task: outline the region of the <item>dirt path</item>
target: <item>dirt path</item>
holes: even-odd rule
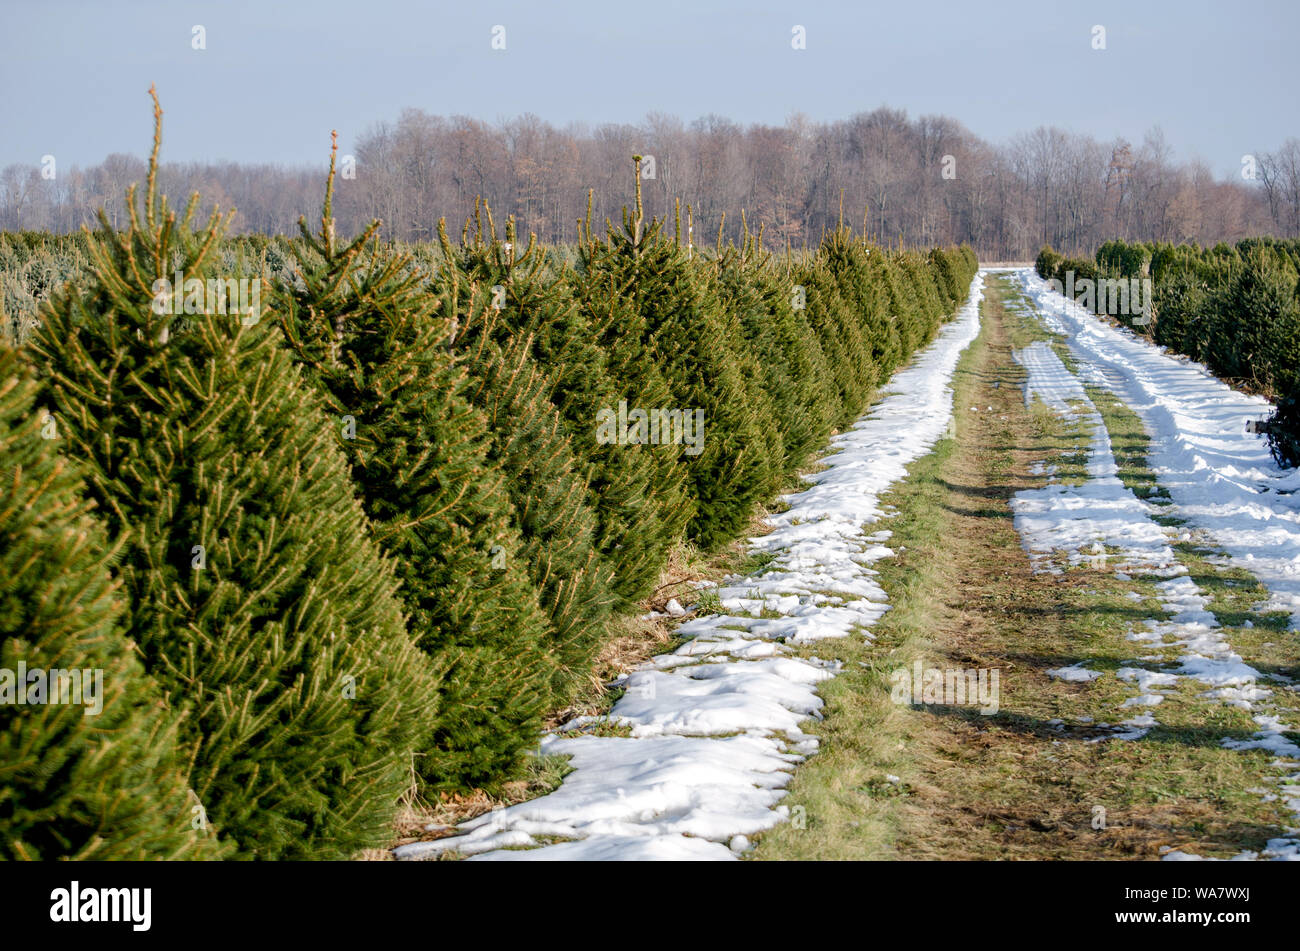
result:
[[[1292,819],[1276,794],[1278,766],[1267,749],[1230,749],[1224,740],[1249,746],[1260,730],[1247,709],[1208,696],[1204,685],[1167,676],[1158,698],[1139,689],[1148,673],[1168,669],[1179,648],[1138,635],[1171,618],[1156,578],[1117,572],[1114,553],[1097,545],[1097,555],[1053,573],[1033,570],[1015,525],[1012,501],[1019,492],[1088,481],[1090,430],[1039,405],[1025,408],[1025,370],[1012,355],[1043,336],[1010,281],[987,281],[982,333],[954,377],[956,432],[883,501],[897,506],[898,517],[887,522],[898,557],[881,563],[881,582],[893,604],[866,645],[839,644],[836,656],[849,672],[823,690],[827,701],[820,753],[797,771],[789,802],[806,810],[806,823],[765,834],[759,858],[1043,859],[1158,858],[1171,851],[1221,858],[1265,850]],[[1184,574],[1199,585],[1237,650],[1289,638],[1292,659],[1296,639],[1281,616],[1235,612],[1265,594],[1251,579],[1218,566],[1174,526],[1166,529]],[[976,679],[998,672],[996,713],[948,693],[891,704],[880,699],[891,687],[929,669]],[[1103,413],[1125,485],[1145,494],[1155,483],[1145,465],[1141,425],[1115,400]]]
[[[1002,693],[999,714],[987,717],[970,707],[925,707],[916,737],[919,774],[904,808],[898,853],[910,858],[1151,857],[1171,848],[1202,854],[1229,854],[1260,849],[1279,832],[1277,808],[1246,788],[1263,783],[1268,755],[1246,757],[1221,745],[1224,738],[1243,740],[1253,729],[1243,712],[1186,690],[1174,697],[1167,724],[1127,741],[1140,731],[1099,725],[1120,715],[1123,672],[1142,649],[1130,636],[1142,622],[1165,614],[1133,594],[1134,580],[1116,572],[1104,556],[1060,574],[1033,573],[1012,519],[1011,499],[1017,492],[1042,486],[1044,460],[1062,469],[1078,462],[1065,427],[1023,406],[1024,369],[1012,359],[1014,320],[1004,306],[1005,285],[991,281],[985,302],[986,345],[974,356],[958,445],[941,473],[947,492],[948,527],[940,546],[960,582],[947,592],[933,640],[943,668],[1000,668]],[[1094,681],[1068,681],[1048,674],[1072,666],[1102,674]]]
[[[1096,782],[1088,776],[1107,769],[1108,747],[1082,743],[1093,731],[1074,731],[1066,741],[1052,720],[1058,719],[1057,689],[1045,672],[1078,662],[1077,640],[1071,637],[1080,607],[1069,594],[1095,580],[1081,576],[1064,580],[1032,573],[1013,524],[1010,501],[1015,493],[1043,483],[1029,472],[1052,448],[1050,438],[1024,409],[1021,386],[1025,372],[1015,363],[1001,303],[995,292],[986,299],[984,347],[976,354],[958,410],[963,422],[955,451],[939,476],[946,490],[946,525],[934,555],[949,559],[957,583],[946,592],[931,640],[935,649],[931,664],[942,669],[999,669],[1000,712],[991,718],[970,707],[930,707],[913,741],[920,771],[904,811],[903,832],[896,843],[901,856],[959,858],[1090,856],[1119,849],[1130,853],[1150,844],[1151,822],[1098,835],[1092,828],[1092,805],[1104,797],[1114,805],[1118,796],[1099,796]],[[932,558],[931,552],[913,548],[913,558]]]

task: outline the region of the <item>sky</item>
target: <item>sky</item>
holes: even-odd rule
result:
[[[713,112],[739,122],[779,124],[795,113],[830,121],[886,105],[912,115],[946,114],[995,144],[1044,124],[1136,144],[1157,125],[1178,159],[1201,158],[1219,175],[1239,173],[1243,154],[1271,150],[1300,133],[1299,1],[1271,0],[1237,4],[1218,0],[1092,0],[985,3],[912,0],[837,2],[557,0],[310,0],[0,0],[0,164],[39,164],[48,153],[62,166],[96,164],[113,152],[147,155],[153,127],[147,89],[155,82],[165,110],[163,160],[319,164],[328,159],[329,131],[337,128],[344,153],[374,121],[395,120],[404,108],[497,121],[530,112],[555,124],[632,122],[658,111],[690,120]],[[794,27],[803,26],[807,48],[793,49]],[[496,27],[504,27],[504,49],[492,48]],[[1096,27],[1104,27],[1105,49],[1095,49]],[[195,26],[202,26],[205,49],[195,49]]]

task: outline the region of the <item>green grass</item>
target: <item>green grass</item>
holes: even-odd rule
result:
[[[898,668],[910,668],[915,660],[929,661],[931,645],[927,636],[939,609],[936,593],[954,583],[944,558],[887,558],[875,565],[892,607],[876,628],[873,641],[860,632],[797,649],[796,654],[840,660],[843,673],[818,687],[825,704],[823,721],[806,728],[821,740],[821,750],[796,770],[785,804],[801,818],[755,837],[757,846],[746,858],[761,860],[823,860],[891,857],[901,826],[898,804],[908,797],[908,785],[891,782],[887,777],[917,770],[909,749],[911,709],[892,702],[890,674]],[[895,516],[870,527],[866,533],[889,528],[891,548],[911,550],[939,537],[945,522],[946,491],[940,475],[946,461],[958,450],[959,441],[943,438],[931,453],[914,464],[905,483],[882,498],[882,506],[895,505]],[[956,407],[970,406],[971,366],[983,348],[982,334],[961,357],[956,373]],[[957,413],[958,433],[966,423]]]

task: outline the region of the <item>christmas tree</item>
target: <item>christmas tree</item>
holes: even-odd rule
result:
[[[791,277],[805,306],[803,312],[828,365],[828,391],[834,394],[835,411],[832,424],[838,429],[855,419],[869,392],[867,380],[870,374],[869,359],[860,328],[840,290],[834,275],[819,257],[798,263],[792,268]]]
[[[604,385],[603,355],[565,289],[544,279],[542,258],[533,242],[517,257],[512,221],[507,226],[507,242],[498,241],[488,208],[481,209],[488,219],[459,249],[451,246],[442,228],[444,262],[434,282],[447,310],[463,329],[456,342],[473,380],[467,393],[488,420],[492,439],[491,460],[502,468],[513,505],[514,523],[523,540],[522,557],[551,621],[552,643],[560,668],[555,685],[559,701],[565,702],[589,675],[592,659],[606,640],[614,603],[613,570],[597,551],[598,519],[590,494],[588,464],[570,438],[570,430],[552,398],[562,399],[573,413]]]
[[[0,574],[6,579],[0,594],[0,856],[9,860],[215,858],[224,852],[211,831],[192,828],[191,799],[174,746],[179,714],[164,707],[154,684],[145,674],[123,632],[122,607],[110,569],[116,555],[83,496],[82,483],[74,468],[56,453],[60,442],[56,422],[35,407],[36,382],[16,351],[0,343]]]
[[[295,284],[276,286],[280,318],[290,348],[326,401],[335,437],[347,456],[380,545],[395,558],[412,636],[443,674],[440,692],[418,700],[437,707],[437,721],[421,746],[416,768],[433,789],[463,789],[511,778],[536,740],[543,715],[552,704],[553,632],[530,578],[503,471],[493,458],[487,418],[469,402],[469,376],[452,351],[453,336],[464,330],[407,257],[383,250],[375,237],[378,222],[349,244],[336,242],[331,212],[334,179],[332,159],[320,234],[314,237],[303,223]]]
[[[844,227],[826,236],[819,255],[836,281],[848,310],[846,317],[861,338],[865,359],[859,379],[858,398],[854,405],[855,411],[861,408],[872,390],[887,379],[898,359],[899,345],[897,328],[887,308],[885,292],[876,263],[880,251],[866,246]]]
[[[530,358],[546,373],[546,396],[554,404],[572,433],[592,428],[595,410],[613,390],[607,353],[602,349],[587,314],[578,306],[567,267],[553,265],[531,234],[527,246],[520,249],[513,219],[507,219],[504,241],[498,239],[490,208],[485,201],[476,207],[474,232],[454,247],[442,226],[439,230],[444,262],[460,271],[459,304],[467,306],[471,289],[482,294],[493,318],[490,324],[472,317],[457,339],[467,347],[484,328],[490,328],[492,339],[504,347],[510,340],[528,338]]]
[[[682,501],[681,480],[675,469],[634,446],[609,445],[596,439],[599,413],[630,397],[618,384],[628,379],[628,336],[609,333],[608,311],[591,310],[589,291],[580,277],[563,266],[553,267],[531,236],[527,247],[519,251],[512,221],[507,221],[505,242],[498,240],[489,207],[484,203],[476,207],[474,232],[454,248],[441,228],[443,257],[459,276],[455,295],[460,307],[478,309],[459,338],[468,350],[482,350],[471,366],[490,359],[503,348],[525,349],[542,390],[538,398],[548,398],[560,416],[569,439],[560,452],[587,479],[586,502],[595,518],[594,544],[605,566],[606,585],[616,607],[627,607],[648,593],[670,544],[686,521],[668,508]],[[486,331],[497,350],[483,349],[477,338]],[[539,506],[523,501],[522,507],[535,510]]]
[[[408,786],[412,752],[428,737],[436,685],[428,661],[407,638],[391,565],[380,553],[354,492],[331,424],[283,348],[274,317],[263,308],[260,278],[216,272],[213,262],[225,222],[215,211],[205,227],[193,229],[196,195],[180,220],[155,189],[161,113],[155,98],[156,129],[143,213],[129,190],[130,227],[118,234],[101,213],[102,231],[86,239],[95,268],[86,293],[59,293],[45,310],[32,350],[45,369],[41,389],[68,453],[86,472],[87,489],[113,536],[125,537],[120,567],[126,604],[125,626],[172,709],[190,708],[178,735],[202,822],[208,824],[244,858],[342,857],[385,841],[398,797]]]
[[[878,267],[888,309],[894,320],[897,331],[898,349],[895,370],[901,364],[906,363],[908,358],[918,347],[927,342],[926,322],[919,312],[897,253],[881,253],[875,263]]]
[[[687,475],[696,512],[687,527],[687,537],[706,551],[733,538],[749,518],[755,503],[774,482],[764,425],[772,425],[751,402],[737,354],[741,346],[710,281],[695,270],[686,252],[662,234],[659,221],[645,225],[640,197],[639,155],[635,157],[636,203],[634,212],[625,211],[622,230],[610,230],[601,250],[588,252],[586,266],[592,273],[608,278],[630,296],[639,320],[635,326],[650,360],[658,363],[671,392],[672,406],[637,407],[647,418],[637,418],[628,441],[639,440],[658,446],[656,451],[675,456]],[[649,412],[678,410],[696,431],[668,440],[648,429]]]
[[[836,411],[834,395],[825,390],[812,346],[812,333],[798,315],[805,304],[805,292],[780,275],[766,256],[750,245],[742,250],[728,249],[716,260],[719,289],[726,311],[735,317],[753,353],[756,372],[771,406],[771,419],[779,435],[782,453],[779,471],[784,475],[794,472],[822,445]]]
[[[707,266],[706,259],[692,259],[688,261],[720,325],[720,341],[727,352],[726,361],[735,366],[743,391],[743,402],[756,422],[760,441],[756,447],[763,464],[763,482],[756,493],[759,500],[775,496],[783,481],[785,453],[782,431],[783,423],[773,404],[766,383],[770,370],[760,363],[755,341],[750,334],[761,329],[752,322],[746,324],[738,310],[727,303],[718,265]],[[726,254],[758,255],[757,241],[744,229],[740,249],[733,247],[718,251],[719,258]]]
[[[936,276],[936,283],[939,287],[946,311],[955,306],[964,298],[966,291],[965,282],[962,281],[955,255],[950,251],[940,248],[935,248],[930,251],[929,259]]]
[[[936,283],[935,274],[925,258],[913,251],[904,251],[899,254],[898,258],[908,290],[908,294],[920,315],[927,331],[926,336],[931,335],[948,312],[948,308]]]
[[[600,440],[596,421],[623,408],[672,406],[673,394],[661,370],[645,351],[645,324],[630,288],[630,278],[610,266],[608,245],[591,241],[589,236],[580,246],[580,268],[571,278],[576,300],[606,358],[608,386],[590,392],[582,404],[583,427],[575,427],[575,445],[585,447],[591,468],[591,490],[598,516],[598,547],[615,572],[614,587],[621,608],[628,608],[651,593],[671,548],[683,535],[697,508],[688,488],[686,468],[679,464],[679,449],[637,442]]]
[[[531,337],[512,338],[503,346],[493,343],[490,332],[481,336],[467,359],[477,378],[470,397],[489,419],[493,434],[492,458],[508,474],[516,524],[524,541],[521,551],[551,622],[554,650],[561,669],[556,684],[558,699],[568,701],[579,683],[587,679],[596,654],[606,641],[616,598],[612,590],[613,572],[597,549],[597,515],[588,502],[588,483],[582,462],[574,452],[563,421],[546,395],[551,386],[531,356]]]

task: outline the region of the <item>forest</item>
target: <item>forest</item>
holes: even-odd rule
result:
[[[369,124],[341,160],[335,211],[341,235],[356,236],[378,217],[389,240],[434,241],[438,219],[464,222],[478,197],[513,214],[521,234],[535,233],[544,244],[574,243],[592,191],[593,221],[616,220],[626,199],[626,156],[643,154],[643,199],[647,215],[668,218],[677,200],[693,205],[696,243],[723,237],[736,242],[762,225],[769,248],[812,248],[842,221],[884,246],[901,241],[917,247],[969,243],[984,261],[1029,260],[1044,243],[1068,254],[1088,254],[1108,239],[1214,245],[1261,234],[1300,238],[1300,139],[1291,138],[1270,150],[1245,142],[1229,158],[1236,175],[1221,179],[1204,160],[1178,160],[1157,126],[1139,143],[1100,140],[1046,125],[992,145],[949,116],[910,117],[902,110],[883,107],[838,121],[818,122],[796,115],[781,125],[739,124],[714,114],[688,122],[660,113],[634,123],[557,127],[531,114],[495,123],[407,108],[396,120]],[[145,174],[142,159],[116,153],[89,168],[10,165],[0,172],[0,231],[75,232],[104,206],[117,226],[124,222],[123,190]],[[160,187],[172,194],[202,193],[207,200],[241,211],[231,226],[236,233],[292,234],[301,209],[314,203],[323,169],[225,162],[166,164],[159,170]]]

